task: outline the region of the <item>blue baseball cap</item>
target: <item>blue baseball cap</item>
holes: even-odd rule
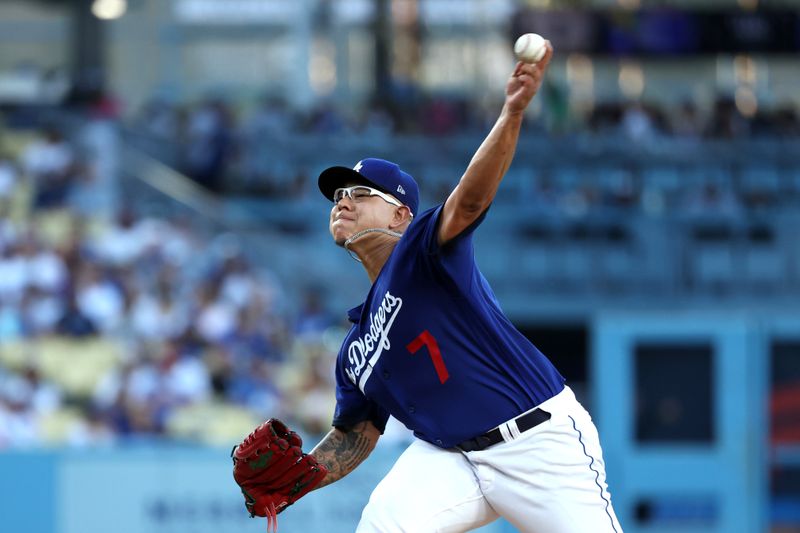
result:
[[[371,186],[383,192],[393,196],[410,209],[412,215],[416,215],[419,202],[419,188],[413,177],[400,169],[397,164],[379,158],[368,158],[360,161],[352,168],[341,166],[331,167],[325,170],[319,175],[318,184],[320,190],[327,199],[333,200],[334,190],[344,186],[349,182]]]

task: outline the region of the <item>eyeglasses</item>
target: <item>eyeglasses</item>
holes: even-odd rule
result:
[[[389,203],[402,208],[403,204],[399,200],[381,191],[367,186],[358,185],[349,187],[339,188],[334,191],[333,198],[334,203],[337,203],[346,196],[357,202],[368,198],[372,196],[377,196]]]

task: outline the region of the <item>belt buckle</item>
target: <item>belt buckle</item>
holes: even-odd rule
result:
[[[483,450],[489,447],[493,444],[491,440],[488,435],[484,434],[477,437],[475,440],[479,450]]]

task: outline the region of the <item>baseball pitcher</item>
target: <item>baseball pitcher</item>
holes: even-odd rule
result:
[[[336,408],[330,433],[307,455],[286,427],[258,428],[250,441],[282,435],[281,444],[263,450],[292,450],[291,460],[282,460],[277,468],[251,469],[273,480],[280,471],[285,477],[277,481],[247,483],[244,473],[238,476],[250,513],[271,517],[308,491],[337,481],[357,467],[372,452],[391,414],[407,426],[417,437],[373,492],[360,520],[357,532],[466,532],[503,516],[524,533],[623,533],[611,503],[598,434],[592,421],[552,363],[509,322],[475,262],[472,237],[487,213],[502,179],[513,159],[524,112],[539,88],[553,52],[548,41],[545,57],[536,64],[519,62],[507,82],[504,105],[497,122],[472,159],[462,178],[444,203],[420,213],[418,183],[395,164],[375,157],[361,160],[353,167],[331,167],[319,175],[319,189],[333,202],[329,224],[333,240],[361,263],[373,284],[363,303],[347,312],[352,325],[339,351],[336,369]],[[254,444],[247,443],[236,450],[242,457]],[[260,464],[252,455],[242,460]],[[276,492],[277,484],[290,489]]]

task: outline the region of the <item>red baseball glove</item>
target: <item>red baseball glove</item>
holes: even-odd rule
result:
[[[301,448],[303,442],[298,435],[277,419],[270,419],[259,426],[244,439],[242,443],[234,447],[231,455],[233,459],[233,475],[245,498],[245,505],[251,516],[268,517],[268,532],[273,527],[277,532],[277,514],[309,492],[321,482],[328,472],[326,467],[318,462],[312,455],[304,454]]]

